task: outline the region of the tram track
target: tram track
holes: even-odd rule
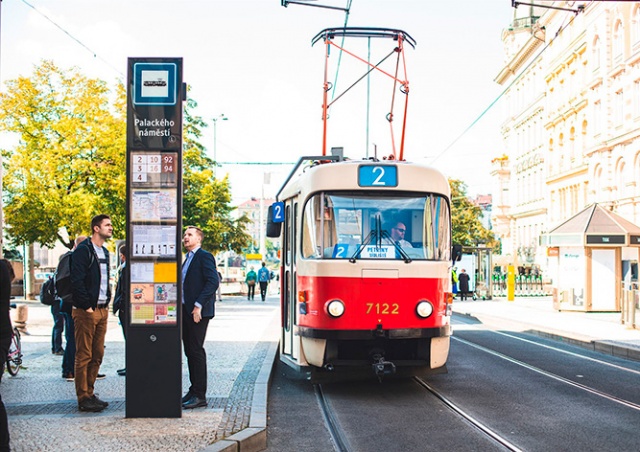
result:
[[[327,429],[337,452],[349,452],[352,450],[344,432],[340,425],[328,400],[325,396],[320,384],[314,384],[314,390],[319,407]]]
[[[463,418],[467,422],[495,442],[510,451],[515,452],[520,452],[524,451],[502,436],[472,416],[437,390],[423,379],[419,377],[412,378],[423,388],[425,389],[451,410]]]
[[[640,404],[635,403],[605,392],[572,380],[541,368],[480,345],[459,337],[452,336],[452,339],[459,342],[489,354],[537,373],[582,390],[592,394],[635,410],[640,411]],[[636,371],[631,369],[623,368],[625,370],[636,373]]]

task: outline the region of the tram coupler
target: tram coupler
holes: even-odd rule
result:
[[[396,372],[396,368],[395,364],[389,361],[385,361],[384,356],[377,354],[373,356],[374,364],[373,362],[372,367],[374,372],[380,381],[382,380],[382,377],[389,375],[394,375]]]

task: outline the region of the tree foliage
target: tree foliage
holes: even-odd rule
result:
[[[115,237],[124,238],[126,233],[126,93],[123,84],[118,84],[113,94],[104,81],[84,77],[77,69],[61,70],[50,61],[43,61],[30,76],[8,81],[6,94],[0,94],[0,129],[17,135],[18,143],[15,148],[2,150],[5,173],[3,183],[7,232],[10,241],[16,244],[38,243],[51,248],[58,240],[70,248],[76,235],[89,233],[90,220],[95,214],[106,213],[112,217]],[[204,147],[199,143],[202,128],[207,126],[201,118],[192,115],[190,111],[198,105],[190,99],[185,107],[183,171],[184,190],[183,207],[183,225],[196,225],[205,231],[204,247],[212,251],[231,249],[239,251],[251,240],[244,229],[249,218],[231,219],[231,195],[228,179],[216,180],[213,174],[214,162],[206,156]]]
[[[31,77],[21,77],[7,82],[7,92],[0,95],[0,129],[17,134],[19,141],[15,150],[2,150],[5,161],[4,194],[6,203],[5,214],[9,237],[15,243],[38,243],[51,247],[58,240],[71,249],[73,239],[79,234],[88,234],[91,217],[102,212],[111,215],[116,234],[123,234],[125,219],[124,211],[125,175],[125,120],[122,107],[125,102],[123,85],[117,86],[115,108],[109,101],[110,92],[105,82],[83,76],[75,69],[61,70],[50,61],[43,61],[34,71]],[[61,235],[60,230],[66,230],[68,237]]]
[[[473,203],[466,194],[467,187],[462,181],[454,179],[449,179],[449,183],[451,188],[452,208],[452,243],[467,246],[476,246],[480,245],[494,248],[498,246],[498,242],[495,238],[493,232],[485,228],[481,221],[482,213],[481,208]]]
[[[227,177],[220,179],[215,178],[214,173],[215,162],[207,156],[203,145],[198,141],[202,136],[202,128],[207,126],[201,117],[192,115],[192,110],[197,107],[197,103],[190,98],[185,106],[184,121],[183,162],[183,222],[184,226],[193,225],[202,229],[205,235],[203,247],[215,253],[229,249],[239,252],[248,245],[251,239],[246,230],[246,225],[250,220],[245,216],[235,220],[230,217],[234,208],[230,205],[231,199],[230,185]]]

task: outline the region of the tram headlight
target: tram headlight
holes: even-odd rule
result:
[[[424,318],[428,318],[433,312],[433,307],[431,303],[427,301],[423,300],[418,303],[416,307],[416,312],[419,317]]]
[[[345,307],[343,303],[339,300],[331,300],[327,305],[327,311],[330,316],[335,318],[339,317],[343,315],[345,311]]]

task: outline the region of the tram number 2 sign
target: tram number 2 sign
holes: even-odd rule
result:
[[[358,183],[360,187],[396,187],[398,184],[397,169],[396,165],[361,165],[358,169]]]

